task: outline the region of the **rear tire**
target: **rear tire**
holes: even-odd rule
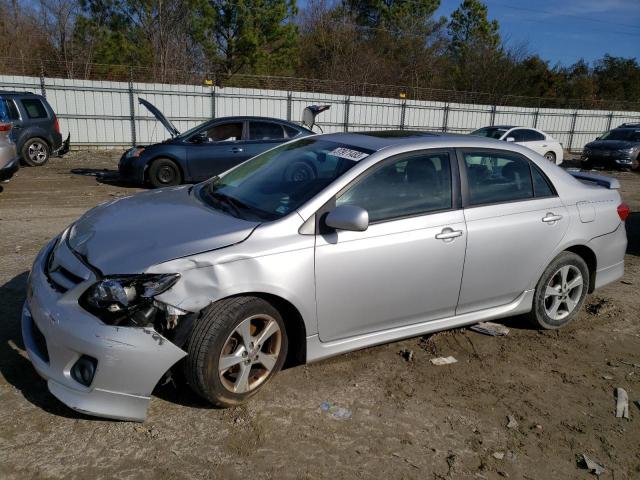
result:
[[[30,166],[41,166],[47,163],[50,157],[50,149],[48,143],[44,140],[40,138],[31,138],[23,146],[21,153],[22,159],[24,163]]]
[[[148,179],[150,184],[155,188],[174,186],[181,184],[183,179],[181,172],[177,164],[172,160],[165,158],[159,158],[152,162],[148,170]]]
[[[590,278],[586,262],[579,256],[571,252],[563,252],[554,259],[543,273],[535,289],[532,311],[528,315],[529,320],[535,327],[545,329],[558,329],[570,323],[582,306],[588,291]]]
[[[271,304],[260,298],[247,296],[228,298],[215,303],[205,310],[194,326],[186,345],[187,355],[184,365],[185,377],[191,388],[199,395],[215,405],[222,407],[230,407],[240,405],[259,392],[282,367],[287,355],[288,342],[284,323],[280,314]]]

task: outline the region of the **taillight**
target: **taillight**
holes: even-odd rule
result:
[[[57,117],[54,117],[54,127],[56,132],[60,134],[61,132],[58,119]]]
[[[617,212],[621,220],[622,221],[626,221],[630,213],[630,209],[628,205],[624,203],[621,203],[617,208]]]
[[[12,124],[8,123],[0,123],[0,132],[9,132],[12,128]]]

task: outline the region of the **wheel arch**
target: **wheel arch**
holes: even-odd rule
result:
[[[214,303],[231,298],[238,297],[257,297],[269,303],[279,312],[282,317],[286,327],[286,333],[289,341],[287,356],[283,368],[284,369],[306,364],[307,351],[306,346],[306,328],[303,317],[297,307],[287,299],[275,294],[256,291],[252,292],[244,292],[217,299]]]
[[[588,293],[592,293],[595,289],[595,283],[597,267],[597,258],[594,251],[590,248],[584,245],[574,245],[565,249],[565,251],[573,253],[579,256],[584,260],[587,265],[589,272],[589,284]]]

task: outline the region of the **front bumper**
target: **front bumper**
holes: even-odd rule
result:
[[[16,157],[3,167],[0,170],[0,181],[8,180],[12,177],[19,168],[19,157]]]
[[[635,168],[634,162],[632,157],[615,151],[591,151],[582,153],[581,159],[583,162],[590,161],[598,165],[614,167]]]
[[[151,393],[161,376],[186,353],[151,328],[114,327],[105,324],[83,309],[78,303],[78,298],[96,279],[93,275],[62,294],[51,285],[45,271],[45,263],[56,242],[52,241],[37,257],[29,278],[27,296],[22,315],[22,329],[24,342],[28,355],[38,373],[47,380],[49,391],[67,406],[84,413],[97,416],[118,419],[141,421],[145,419]],[[96,373],[88,388],[72,378],[71,369],[75,363],[83,354],[97,359]],[[74,255],[62,241],[63,255]]]
[[[127,157],[127,151],[122,156],[119,162],[118,168],[120,179],[138,184],[144,184],[144,175],[145,171],[144,164],[141,164],[137,157]]]

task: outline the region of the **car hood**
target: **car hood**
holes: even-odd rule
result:
[[[75,223],[69,234],[69,245],[86,259],[88,263],[105,274],[128,274],[141,273],[156,264],[185,256],[221,248],[241,242],[249,236],[258,223],[236,218],[207,206],[191,193],[191,187],[183,186],[150,191],[112,201],[98,206],[88,212]]]
[[[639,145],[635,142],[626,141],[622,140],[599,140],[588,143],[585,147],[588,148],[596,148],[615,150],[625,149],[634,147]]]
[[[162,113],[159,109],[149,102],[141,98],[138,98],[139,103],[147,108],[154,116],[166,129],[172,137],[179,135],[180,133],[170,120]]]

